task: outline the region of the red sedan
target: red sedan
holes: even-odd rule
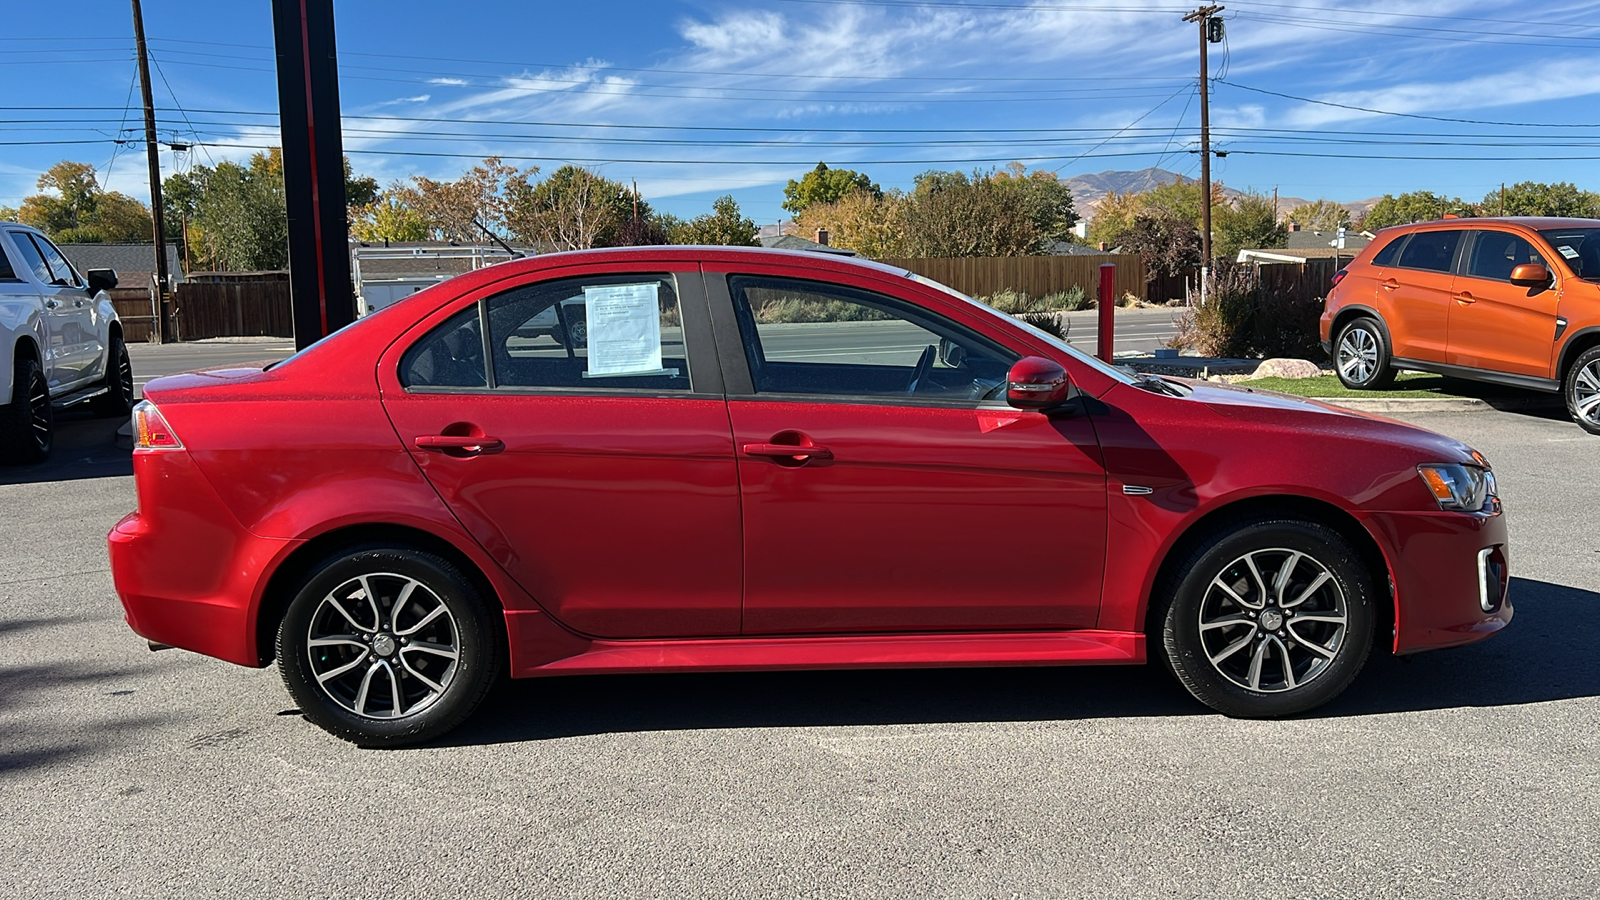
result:
[[[1282,716],[1324,704],[1351,683],[1373,645],[1402,654],[1478,641],[1508,624],[1506,529],[1489,464],[1469,447],[1425,430],[1283,395],[1127,374],[939,285],[889,266],[803,254],[723,248],[643,248],[558,254],[492,266],[412,296],[275,365],[172,376],[151,382],[135,415],[138,507],[108,535],[115,582],[132,629],[149,640],[260,668],[274,659],[304,715],[336,735],[368,746],[431,739],[467,719],[497,677],[620,672],[1164,662],[1197,699],[1231,716]]]

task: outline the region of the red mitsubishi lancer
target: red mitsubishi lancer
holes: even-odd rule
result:
[[[153,380],[135,414],[137,507],[108,535],[114,578],[131,628],[146,639],[258,668],[277,660],[287,688],[310,721],[361,745],[392,746],[432,739],[469,718],[495,679],[591,673],[995,665],[1140,664],[1157,657],[1199,701],[1231,716],[1279,717],[1325,704],[1353,681],[1372,647],[1402,654],[1478,641],[1508,624],[1506,526],[1488,461],[1466,445],[1413,427],[1283,395],[1131,374],[1092,359],[1050,336],[899,268],[831,257],[749,249],[669,247],[562,253],[491,266],[414,295],[273,366],[208,371]]]

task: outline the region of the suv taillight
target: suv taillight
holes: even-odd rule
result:
[[[1348,273],[1346,269],[1341,269],[1332,276],[1331,285],[1336,287],[1340,282]]]
[[[159,412],[155,405],[148,401],[141,401],[132,409],[132,427],[135,450],[155,450],[182,449],[183,445]]]

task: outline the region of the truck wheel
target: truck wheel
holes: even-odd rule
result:
[[[91,399],[90,406],[93,414],[102,418],[126,417],[130,414],[134,399],[134,383],[130,360],[123,338],[114,335],[111,340],[108,356],[108,371],[103,383],[107,392]]]
[[[25,464],[41,462],[48,457],[53,444],[53,415],[47,382],[37,361],[29,358],[19,358],[15,365],[11,402],[0,409],[0,461],[11,464]]]

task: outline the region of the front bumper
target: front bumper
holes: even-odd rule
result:
[[[1385,547],[1393,580],[1395,611],[1394,653],[1403,654],[1467,644],[1495,634],[1512,620],[1513,609],[1506,591],[1509,581],[1508,535],[1504,515],[1439,512],[1390,512],[1367,514],[1365,524]]]

